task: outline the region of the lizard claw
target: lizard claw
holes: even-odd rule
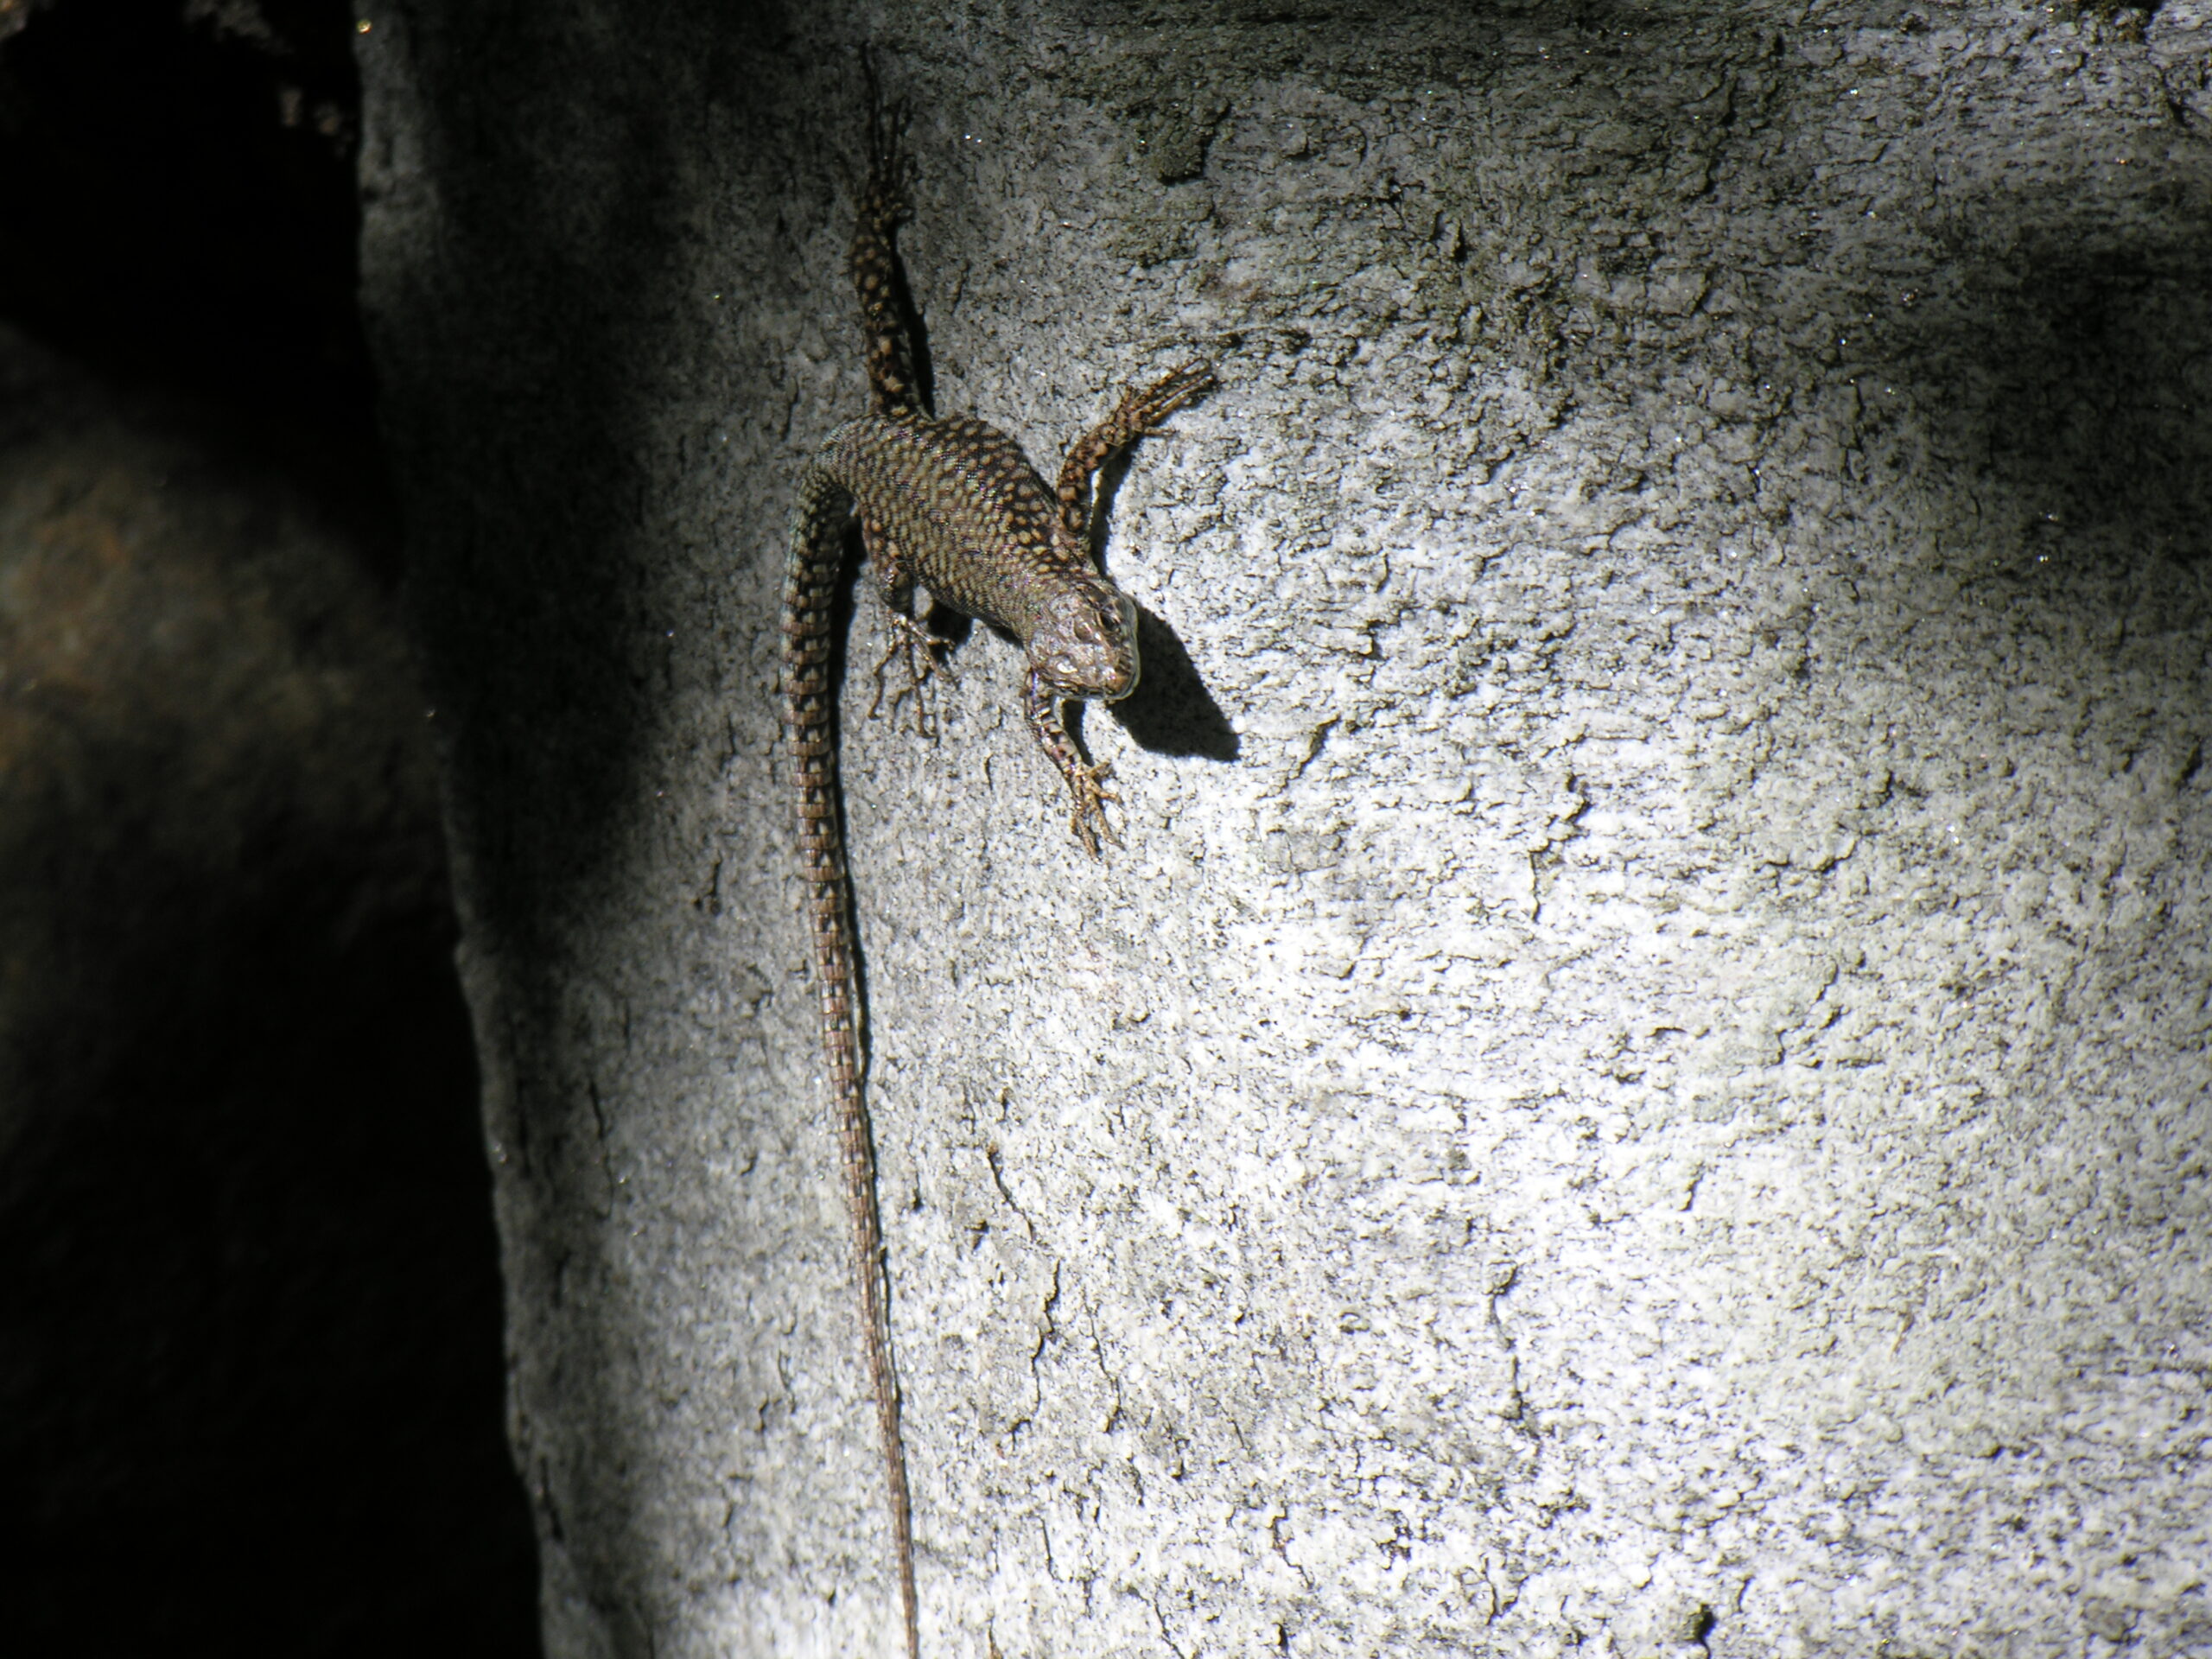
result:
[[[1064,524],[1070,534],[1087,545],[1093,530],[1089,502],[1093,478],[1111,455],[1142,437],[1164,431],[1166,419],[1212,389],[1218,384],[1211,365],[1195,359],[1183,365],[1147,386],[1132,386],[1124,392],[1111,415],[1072,445],[1065,456],[1055,491]]]
[[[1118,803],[1120,797],[1103,786],[1111,762],[1090,763],[1083,753],[1066,728],[1060,714],[1061,700],[1033,667],[1027,689],[1026,710],[1033,734],[1065,781],[1073,801],[1070,823],[1077,842],[1095,858],[1100,856],[1102,843],[1121,845],[1104,810],[1107,802]]]
[[[1093,858],[1102,857],[1102,842],[1117,847],[1122,844],[1103,810],[1106,803],[1120,804],[1120,796],[1103,785],[1110,765],[1103,764],[1094,766],[1078,766],[1069,778],[1075,801],[1070,822],[1077,841]]]
[[[925,688],[940,669],[953,678],[949,664],[938,655],[950,642],[931,632],[925,623],[896,608],[886,608],[893,636],[874,667],[875,694],[868,711],[868,718],[876,718],[886,696],[885,674],[893,658],[904,655],[907,684],[889,694],[893,714],[910,696],[914,702],[917,734],[934,742],[938,732]]]
[[[1126,396],[1122,411],[1133,423],[1132,437],[1160,433],[1166,419],[1214,388],[1217,383],[1212,366],[1205,362],[1194,360],[1179,366],[1148,387],[1133,390]]]

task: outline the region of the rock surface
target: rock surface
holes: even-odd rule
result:
[[[1002,423],[1045,465],[1128,383],[1197,353],[1220,357],[1224,389],[1139,454],[1116,501],[1106,561],[1154,620],[1147,690],[1085,728],[1127,801],[1126,850],[1084,861],[1017,714],[1014,652],[976,630],[934,749],[866,713],[866,673],[845,681],[847,792],[873,1027],[873,1100],[931,1655],[2212,1653],[2206,779],[2212,6],[1737,5],[758,7],[550,3],[520,32],[459,6],[367,6],[365,289],[417,563],[507,1256],[515,1438],[539,1507],[550,1649],[559,1655],[888,1652],[894,1601],[810,1013],[772,696],[784,515],[807,454],[863,397],[844,246],[863,39],[912,109],[917,213],[902,245],[933,349],[939,404]],[[849,657],[871,662],[882,624],[864,594]]]

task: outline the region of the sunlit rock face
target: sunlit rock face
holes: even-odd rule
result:
[[[2205,9],[1867,3],[1825,8],[1513,6],[1185,21],[1047,5],[949,31],[941,8],[819,9],[772,33],[669,10],[550,11],[537,39],[379,13],[368,37],[366,292],[393,409],[445,753],[509,1263],[518,1435],[537,1487],[556,1650],[836,1654],[887,1649],[895,1606],[821,1094],[774,697],[785,514],[808,454],[866,399],[845,258],[863,39],[911,118],[915,212],[902,244],[946,410],[976,412],[1047,455],[1149,371],[1217,357],[1224,386],[1145,454],[1114,500],[1104,563],[1147,616],[1143,685],[1084,727],[1126,803],[1125,849],[1096,866],[1071,851],[1012,703],[1017,659],[984,630],[961,645],[936,747],[867,715],[866,673],[846,674],[842,738],[880,1183],[931,1652],[1438,1654],[2186,1653],[2212,1643],[2205,1592],[2207,771],[2208,53]],[[884,634],[863,598],[847,651],[865,666]]]

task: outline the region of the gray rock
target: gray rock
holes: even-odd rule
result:
[[[1169,8],[541,6],[524,29],[462,6],[368,7],[365,289],[414,537],[507,1253],[515,1441],[538,1499],[555,1653],[888,1652],[895,1605],[809,998],[772,695],[785,511],[805,455],[863,397],[844,248],[863,38],[912,107],[917,214],[903,244],[946,407],[1004,424],[1046,465],[1124,385],[1198,352],[1221,359],[1224,388],[1139,455],[1116,501],[1106,559],[1190,663],[1086,730],[1128,802],[1127,850],[1084,861],[1014,709],[1015,657],[977,630],[934,749],[865,712],[865,673],[847,675],[843,749],[873,1025],[873,1096],[931,1653],[950,1654],[2183,1653],[2208,1646],[2207,716],[2208,9],[1839,6]],[[1205,143],[1163,175],[1131,138],[1197,88],[1224,106]],[[850,653],[864,665],[882,630],[864,599]]]

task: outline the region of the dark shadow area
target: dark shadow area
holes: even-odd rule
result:
[[[1225,714],[1206,688],[1186,650],[1170,627],[1147,610],[1140,607],[1138,632],[1141,674],[1136,690],[1121,702],[1107,705],[1111,714],[1138,746],[1155,753],[1194,755],[1227,763],[1238,758],[1240,742]]]
[[[410,606],[432,702],[454,747],[447,770],[455,834],[478,851],[474,901],[488,938],[526,963],[543,958],[541,924],[601,877],[625,833],[640,757],[669,693],[666,621],[639,598],[658,544],[650,524],[658,489],[645,365],[665,365],[662,307],[685,303],[670,295],[686,147],[702,142],[680,113],[700,106],[703,87],[748,82],[743,62],[760,25],[741,9],[703,18],[681,5],[660,14],[654,31],[640,30],[598,63],[579,109],[565,17],[520,29],[505,10],[455,6],[412,17],[403,45],[416,76],[423,169],[440,188],[439,247],[407,253],[418,276],[443,282],[436,301],[367,318],[379,355],[388,453],[418,555]],[[672,85],[660,66],[683,61],[695,79]]]
[[[700,156],[775,156],[791,124],[822,118],[779,99],[776,54],[787,29],[777,5],[682,1],[655,9],[425,7],[391,15],[372,48],[391,67],[410,177],[430,183],[435,209],[399,207],[373,232],[378,263],[365,305],[395,485],[410,520],[410,613],[445,749],[448,824],[468,857],[471,938],[508,1029],[524,1033],[575,1031],[577,950],[594,912],[639,851],[640,802],[653,799],[668,723],[693,668],[671,638],[776,627],[774,613],[722,612],[728,589],[673,590],[670,472],[728,466],[726,452],[685,451],[667,412],[729,372],[720,358],[671,355],[672,316],[698,320],[713,300],[696,287]],[[662,1495],[642,1491],[625,1361],[641,1339],[613,1235],[599,1224],[607,1150],[578,1038],[516,1053],[511,1110],[489,1127],[517,1155],[515,1181],[537,1207],[534,1224],[508,1244],[506,1294],[536,1325],[520,1342],[516,1386],[532,1420],[531,1485],[569,1580],[622,1651],[646,1649],[663,1586],[634,1579],[656,1550],[635,1534]]]
[[[1977,493],[1981,520],[1943,561],[1948,576],[1977,583],[1980,600],[2120,620],[2125,630],[2189,628],[2201,620],[2205,600],[2199,575],[2212,548],[2212,178],[2192,159],[2145,167],[2141,187],[2088,207],[2056,193],[2043,201],[2005,199],[1961,214],[1947,236],[1948,261],[1929,273],[1918,303],[1904,307],[1867,300],[1866,429],[1878,436],[1887,426],[1899,442],[1871,443],[1868,486],[1885,486],[1888,469],[1924,469],[1931,478],[1984,478],[1997,487]],[[1917,410],[1916,421],[1892,427],[1885,407]]]
[[[7,1154],[0,1192],[0,1487],[10,1493],[4,1571],[11,1637],[22,1652],[135,1655],[184,1650],[260,1655],[534,1654],[535,1542],[502,1438],[499,1281],[476,1119],[470,1036],[452,979],[448,920],[435,912],[402,906],[350,938],[312,872],[262,894],[211,893],[194,877],[107,930],[79,989],[99,998],[48,1021],[26,1065],[35,1111]]]
[[[207,410],[355,521],[381,524],[389,515],[355,296],[359,208],[353,179],[360,92],[351,53],[352,8],[326,0],[51,0],[0,47],[0,314],[34,339],[120,384],[188,388]]]
[[[1968,264],[1970,317],[1916,343],[1929,357],[1949,356],[1962,367],[1955,390],[1996,469],[2009,476],[2044,520],[2074,531],[2107,530],[2127,544],[2194,560],[2212,549],[2212,237],[2172,232],[2205,224],[2212,192],[2200,189],[2173,203],[2156,240],[2114,235],[2069,221],[2056,202],[2048,219],[2029,208],[2023,217],[2043,227],[2001,257]]]
[[[325,0],[49,0],[0,36],[0,1461],[8,1646],[27,1653],[536,1654],[536,1563],[529,1510],[505,1447],[499,1257],[419,710],[385,601],[400,567],[354,305],[358,118],[350,8]]]
[[[1139,746],[1154,753],[1198,756],[1223,762],[1234,761],[1239,753],[1239,741],[1226,715],[1203,682],[1195,663],[1173,629],[1153,612],[1139,607],[1138,645],[1141,671],[1138,687],[1127,699],[1106,706],[1114,718]],[[1095,553],[1102,558],[1114,507],[1120,490],[1143,444],[1140,441],[1109,455],[1096,478],[1090,531]]]

